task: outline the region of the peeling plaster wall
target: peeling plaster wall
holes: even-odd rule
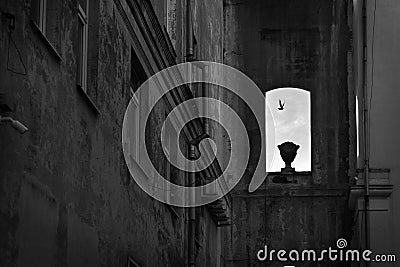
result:
[[[348,93],[352,73],[347,61],[351,58],[349,1],[311,0],[304,1],[284,0],[226,0],[224,4],[225,31],[224,36],[224,62],[241,70],[256,82],[263,93],[281,87],[294,87],[311,91],[311,100],[312,172],[302,174],[305,184],[301,186],[294,184],[274,184],[268,177],[258,192],[248,193],[247,188],[249,180],[246,176],[233,193],[233,212],[234,224],[231,228],[231,248],[230,263],[236,266],[257,266],[256,253],[266,244],[274,249],[305,248],[324,248],[335,245],[336,239],[349,236],[350,230],[346,200],[349,177],[349,156],[355,153],[349,150],[350,143],[354,144],[354,137],[349,130],[349,114]],[[250,139],[254,140],[251,147],[256,148],[260,146],[257,135],[250,133]],[[257,155],[252,155],[249,171],[257,162]],[[246,125],[252,130],[255,126],[251,122]],[[270,266],[280,266],[277,262]],[[305,263],[298,266],[309,266]],[[316,266],[329,266],[324,264]],[[336,263],[332,266],[340,266]]]
[[[312,249],[319,251],[331,247],[336,248],[336,239],[345,238],[350,242],[350,235],[351,215],[347,210],[346,194],[344,190],[327,190],[313,186],[309,183],[311,176],[307,173],[298,173],[287,177],[298,182],[285,184],[274,183],[273,178],[282,175],[277,173],[271,173],[265,183],[256,191],[250,194],[244,190],[243,191],[235,190],[232,196],[233,200],[233,224],[231,228],[231,256],[226,258],[228,266],[264,266],[265,262],[259,262],[255,254],[267,244],[269,251],[284,249],[288,252],[293,249],[300,251],[307,249]],[[299,262],[294,262],[294,266],[347,266],[346,263],[324,261],[319,263]],[[278,261],[275,254],[273,261],[268,261],[269,266],[282,266],[282,262]]]
[[[259,1],[255,0],[239,1],[225,1],[225,21],[224,62],[237,68],[253,79],[263,92],[282,87],[294,87],[311,91],[312,104],[312,145],[313,155],[312,166],[314,183],[328,185],[341,184],[347,182],[349,138],[348,107],[348,73],[347,60],[350,49],[350,33],[348,23],[348,1],[314,1],[310,0],[302,2],[288,0],[282,1]]]
[[[62,1],[61,15],[60,50],[61,62],[30,23],[30,1],[1,1],[0,9],[16,14],[16,27],[13,37],[22,54],[22,59],[27,67],[27,76],[21,76],[5,71],[8,37],[7,20],[1,20],[0,29],[0,91],[7,94],[7,103],[14,109],[13,116],[28,126],[29,132],[21,137],[10,127],[0,126],[0,236],[0,266],[126,266],[128,255],[142,266],[184,266],[187,260],[187,221],[185,209],[176,209],[178,216],[166,205],[154,200],[144,193],[130,177],[122,155],[121,130],[124,111],[129,100],[130,56],[132,39],[113,1],[91,1],[90,6],[88,95],[99,109],[100,115],[76,87],[76,52],[77,28],[76,1]],[[205,59],[221,61],[222,1],[199,3],[195,19],[201,44],[200,53]],[[218,263],[221,256],[221,233],[205,207],[199,225],[200,231],[197,250],[197,263],[212,266]],[[150,127],[160,127],[166,108],[160,105]],[[178,15],[179,38],[184,40],[184,12]],[[142,41],[149,65],[154,67],[154,60]],[[11,61],[12,67],[21,67],[14,50]],[[184,47],[178,47],[178,61],[182,62]],[[211,25],[205,19],[210,13],[213,19]],[[161,148],[154,147],[153,154],[160,154]],[[165,171],[165,164],[159,164],[160,171]]]

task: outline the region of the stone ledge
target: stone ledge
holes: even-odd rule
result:
[[[87,93],[81,86],[77,84],[76,86],[78,91],[90,108],[95,114],[95,115],[99,115],[101,114],[100,110],[89,95]]]
[[[239,198],[288,198],[313,197],[317,198],[318,197],[340,197],[347,198],[348,192],[348,188],[333,188],[327,189],[315,187],[311,187],[305,188],[301,187],[295,188],[289,188],[276,187],[272,188],[258,188],[255,192],[251,193],[246,192],[240,193],[236,192],[232,193],[232,197]]]
[[[390,168],[369,168],[369,175],[368,179],[369,183],[369,190],[370,198],[387,198],[392,194],[393,190],[393,186],[390,182]],[[351,186],[350,191],[348,203],[350,209],[355,209],[357,204],[358,200],[363,198],[365,194],[365,190],[364,169],[357,169],[358,179],[355,180],[355,184]]]
[[[391,184],[385,184],[387,185],[379,184],[372,184],[369,186],[369,190],[370,198],[386,198],[390,196],[392,194],[393,190],[393,185]],[[357,185],[351,187],[348,203],[350,209],[354,210],[356,206],[358,200],[364,197],[365,193],[365,189],[364,185]]]
[[[267,186],[280,186],[278,187],[287,186],[306,186],[311,184],[312,182],[312,176],[311,172],[295,172],[291,173],[275,172],[269,172],[266,178],[266,182]]]

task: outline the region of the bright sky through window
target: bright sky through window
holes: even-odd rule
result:
[[[297,171],[311,171],[311,121],[310,92],[301,89],[291,88],[279,88],[266,93],[266,111],[269,105],[271,113],[266,112],[266,122],[267,144],[270,146],[267,152],[267,162],[271,162],[270,166],[266,165],[266,172],[276,172],[281,171],[285,164],[281,158],[277,146],[284,142],[289,141],[300,145],[297,155],[292,165]],[[271,122],[273,118],[274,126]]]

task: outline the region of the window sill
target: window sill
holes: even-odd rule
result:
[[[302,171],[298,172],[287,173],[283,172],[269,172],[267,178],[267,182],[269,186],[287,186],[291,187],[295,186],[310,186],[312,181],[312,173],[309,171]]]
[[[88,104],[95,113],[97,115],[101,114],[100,110],[99,109],[92,99],[90,97],[83,89],[80,85],[77,85],[77,89],[79,92],[83,97]]]
[[[35,22],[31,20],[31,26],[42,41],[53,56],[61,63],[63,60],[61,56],[57,50],[51,43]]]
[[[180,216],[178,212],[174,206],[167,204],[166,204],[167,206],[170,210],[173,215],[178,219],[180,218]]]
[[[272,171],[268,172],[268,175],[276,175],[293,176],[308,176],[312,174],[312,172],[310,171],[302,171],[286,172],[275,171]]]

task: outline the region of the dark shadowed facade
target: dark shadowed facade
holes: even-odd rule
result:
[[[286,87],[299,88],[311,92],[311,172],[303,172],[292,174],[270,173],[264,183],[257,191],[250,194],[247,190],[249,179],[243,179],[233,192],[232,256],[231,261],[236,266],[252,266],[259,263],[255,252],[267,245],[269,249],[312,249],[321,250],[330,246],[336,246],[336,239],[349,237],[351,222],[347,206],[347,195],[351,165],[348,157],[355,153],[349,149],[354,133],[349,132],[349,100],[348,91],[351,87],[351,45],[350,41],[351,29],[351,1],[275,1],[248,0],[244,1],[225,1],[225,11],[224,62],[241,70],[251,77],[264,92]],[[340,263],[324,263],[296,263],[295,266],[339,266]],[[283,266],[276,261],[266,266]],[[257,156],[250,159],[256,164]],[[254,128],[249,120],[249,129]],[[254,146],[260,146],[259,142],[254,142]]]
[[[195,224],[189,225],[189,210],[182,208],[175,208],[154,200],[142,191],[131,178],[122,153],[121,135],[124,113],[132,94],[143,81],[163,68],[185,61],[187,56],[213,61],[222,62],[222,1],[197,1],[192,4],[191,25],[193,52],[188,56],[186,46],[187,22],[186,1],[107,0],[103,1],[52,1],[34,0],[30,1],[0,1],[0,11],[12,14],[1,16],[0,49],[1,64],[0,79],[3,105],[12,108],[7,113],[25,124],[30,130],[21,137],[10,127],[0,127],[1,146],[0,189],[0,266],[127,266],[130,258],[130,266],[183,266],[191,264],[215,266],[221,264],[223,232],[220,227],[221,222],[228,220],[228,196],[214,204],[196,209]],[[163,157],[162,147],[157,146],[156,135],[150,133],[147,137],[140,136],[139,141],[147,140],[152,145],[151,152],[160,173],[174,177],[176,182],[186,183],[187,175],[176,176]],[[159,132],[167,112],[174,104],[165,99],[153,112],[149,127],[151,133]],[[195,123],[190,126],[192,135],[186,136],[181,140],[182,151],[189,151],[189,142],[204,131],[204,124]],[[177,93],[183,100],[196,93],[196,87],[186,87]],[[137,127],[145,127],[138,114]],[[134,158],[139,162],[142,153],[139,149]],[[9,24],[14,22],[16,27],[9,34]],[[195,244],[191,250],[189,243]]]
[[[398,218],[396,177],[399,173],[398,118],[398,95],[400,24],[392,22],[400,16],[400,4],[395,0],[376,1],[358,0],[11,0],[1,0],[0,8],[0,266],[284,266],[276,259],[259,262],[257,252],[266,246],[271,250],[295,250],[336,248],[338,239],[345,238],[351,248],[370,248],[383,253],[398,253],[399,233],[395,231]],[[262,137],[266,120],[257,125],[252,108],[230,91],[212,84],[192,84],[179,87],[156,104],[147,123],[143,117],[155,95],[150,91],[135,95],[139,86],[152,75],[170,66],[187,61],[210,61],[224,63],[246,73],[257,85],[263,94],[281,88],[299,88],[310,94],[311,170],[298,172],[273,172],[257,178],[266,178],[258,189],[250,193],[248,189],[257,164],[264,161]],[[221,158],[194,176],[177,170],[169,161],[177,152],[160,140],[162,125],[170,111],[181,103],[200,96],[221,100],[235,110],[245,125],[248,134],[236,139],[216,122],[202,118],[191,121],[179,134],[179,147],[186,158],[199,156],[198,142],[207,137],[213,139]],[[245,160],[243,155],[231,155],[232,147],[249,138],[250,156],[243,177],[238,177],[236,170],[227,174],[226,182],[233,177],[242,179],[230,193],[210,204],[193,209],[170,206],[151,198],[133,180],[124,158],[123,147],[127,146],[132,163],[151,181],[156,175],[142,165],[145,144],[158,172],[171,182],[186,186],[203,185],[217,178],[230,161],[237,162]],[[125,111],[129,103],[133,105],[132,128],[136,130],[132,143],[122,143],[122,129]],[[365,263],[311,261],[292,263],[296,266],[369,266]],[[192,109],[206,109],[229,123],[233,121],[230,114],[223,114],[217,104]],[[198,63],[193,68],[205,75],[211,75],[210,70]],[[29,130],[21,136],[13,127],[23,132],[24,128],[9,117],[22,122]],[[168,125],[167,136],[178,135],[178,129]],[[366,177],[372,190],[366,194]],[[256,111],[265,112],[266,106],[259,106]],[[185,111],[182,118],[192,111]]]

